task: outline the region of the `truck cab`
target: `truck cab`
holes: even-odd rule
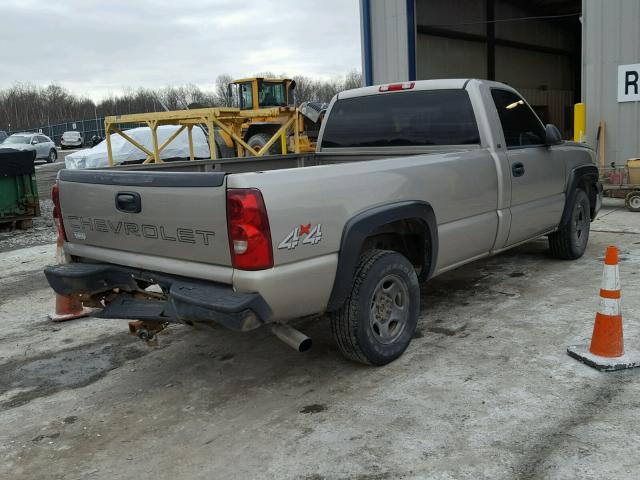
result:
[[[280,108],[285,107],[295,108],[294,90],[296,85],[294,80],[285,78],[271,78],[255,77],[236,80],[229,85],[232,97],[241,110],[258,110],[264,108],[269,108],[276,107]]]

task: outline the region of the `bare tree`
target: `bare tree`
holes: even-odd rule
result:
[[[363,78],[361,73],[357,70],[353,70],[345,76],[342,88],[344,90],[359,88],[363,86]]]
[[[216,104],[223,107],[235,107],[235,100],[230,89],[229,88],[229,84],[233,81],[232,77],[228,74],[222,74],[218,75],[215,81],[215,91],[214,95]]]
[[[32,130],[49,125],[84,119],[92,119],[96,116],[163,111],[163,103],[170,109],[182,109],[194,104],[205,106],[237,106],[227,87],[232,80],[231,75],[223,74],[217,77],[212,91],[203,90],[196,85],[170,86],[156,90],[142,88],[136,89],[126,88],[118,95],[108,97],[97,103],[90,99],[75,95],[57,84],[40,87],[27,83],[17,83],[0,91],[0,130]],[[304,76],[296,76],[296,102],[313,101],[328,102],[338,91],[360,87],[362,82],[362,75],[354,70],[345,76],[329,80],[319,80]],[[272,72],[263,72],[256,76],[275,77]],[[282,74],[278,77],[287,77]]]

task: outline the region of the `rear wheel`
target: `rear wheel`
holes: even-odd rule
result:
[[[563,259],[576,259],[581,257],[586,249],[588,241],[590,229],[590,205],[588,195],[581,189],[577,189],[576,191],[569,221],[548,237],[551,254],[556,258]]]
[[[272,137],[271,135],[264,133],[259,133],[250,137],[250,138],[247,144],[257,151],[258,151],[264,147]],[[267,154],[282,154],[280,139],[278,139],[268,150]],[[249,153],[246,154],[249,156]]]
[[[380,250],[371,250],[362,255],[356,271],[352,289],[343,306],[332,314],[331,322],[333,334],[339,349],[344,356],[354,361],[377,366],[384,365],[398,358],[408,347],[416,328],[419,310],[420,294],[418,279],[413,266],[406,258],[397,252]]]
[[[47,158],[47,163],[52,163],[56,161],[57,159],[57,152],[55,149],[51,149]]]
[[[640,212],[640,191],[633,191],[628,194],[625,199],[626,204],[628,209],[633,212]]]

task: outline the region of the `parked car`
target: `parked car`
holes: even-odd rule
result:
[[[148,338],[169,322],[216,323],[241,332],[269,324],[274,334],[301,352],[310,346],[310,339],[285,323],[291,319],[328,312],[338,349],[350,360],[381,366],[400,356],[414,336],[420,310],[420,283],[469,262],[498,253],[534,239],[547,236],[551,256],[560,259],[579,259],[587,247],[591,223],[601,207],[602,191],[593,150],[582,144],[563,141],[556,126],[544,124],[515,89],[497,82],[458,79],[418,81],[367,87],[338,93],[332,100],[319,135],[316,153],[278,156],[180,162],[96,170],[61,170],[53,195],[59,231],[72,262],[47,268],[44,273],[57,294],[74,296],[90,306],[101,308],[100,318],[144,320],[140,338]],[[148,293],[149,284],[160,285],[162,294]]]
[[[1,130],[0,131],[0,144],[4,142],[8,137],[8,135],[5,131]]]
[[[81,133],[76,131],[67,131],[63,133],[60,141],[60,145],[61,149],[72,148],[79,148],[83,147],[84,143],[84,139]]]
[[[24,133],[17,133],[10,136],[3,142],[3,147],[7,147],[23,151],[29,150],[35,152],[35,159],[43,159],[50,163],[56,161],[58,154],[54,142],[48,137],[42,134],[26,132]]]

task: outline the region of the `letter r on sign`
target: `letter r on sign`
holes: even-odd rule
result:
[[[625,95],[632,94],[637,95],[639,90],[639,80],[640,76],[639,72],[635,71],[627,71],[625,78]],[[629,91],[633,87],[633,94]]]
[[[618,65],[618,102],[635,102],[640,101],[640,64],[632,64],[628,65]]]

